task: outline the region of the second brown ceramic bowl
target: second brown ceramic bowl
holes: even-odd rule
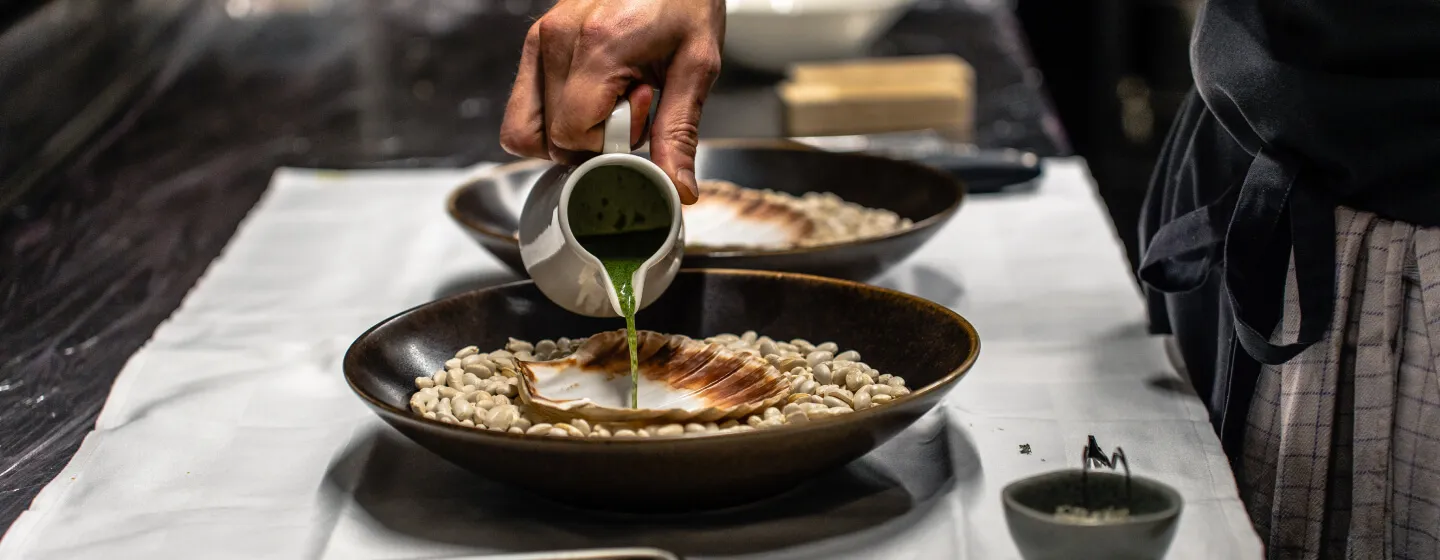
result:
[[[742,504],[779,494],[821,472],[847,464],[874,449],[934,407],[972,365],[979,352],[979,337],[966,319],[939,305],[913,296],[852,282],[805,275],[748,271],[682,271],[664,295],[636,317],[639,328],[698,337],[751,330],[780,339],[804,338],[818,344],[827,340],[860,352],[864,361],[881,371],[903,376],[914,392],[885,405],[808,423],[747,432],[650,439],[542,438],[479,430],[427,420],[407,408],[415,377],[434,372],[461,347],[502,348],[509,337],[530,340],[582,337],[616,328],[622,321],[575,316],[550,302],[528,281],[469,292],[416,307],[385,320],[360,336],[347,352],[342,369],[352,389],[390,425],[432,452],[476,473],[561,502],[592,509],[651,512],[702,510]]]
[[[724,268],[797,272],[860,281],[870,281],[909,256],[931,238],[957,211],[965,194],[963,186],[951,175],[914,163],[861,154],[820,151],[794,142],[769,140],[724,140],[702,142],[697,153],[696,172],[700,179],[723,179],[748,188],[767,189],[798,195],[808,192],[832,192],[844,199],[870,208],[888,209],[914,222],[914,226],[896,233],[832,245],[785,250],[687,250],[682,265],[688,268]],[[447,211],[474,240],[516,272],[525,276],[517,239],[518,216],[532,185],[552,164],[546,161],[526,160],[502,166],[452,192]]]

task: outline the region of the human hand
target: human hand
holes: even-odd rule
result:
[[[674,181],[682,201],[687,205],[699,199],[694,164],[702,105],[720,70],[720,53],[724,34],[725,0],[561,0],[529,29],[523,48],[520,66],[501,128],[501,146],[512,154],[574,164],[602,148],[604,123],[620,97],[629,98],[632,109],[631,146],[639,147],[656,87],[663,91],[649,139],[651,159]]]

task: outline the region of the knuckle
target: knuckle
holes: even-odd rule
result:
[[[505,127],[500,132],[499,139],[501,147],[507,152],[511,154],[520,156],[533,155],[539,151],[538,139],[531,135],[511,127]]]
[[[586,138],[582,131],[577,131],[577,128],[567,123],[557,122],[552,124],[549,133],[550,140],[555,146],[565,150],[571,150],[576,151],[590,149],[586,144]]]
[[[585,21],[580,27],[578,41],[578,47],[585,49],[603,48],[611,43],[616,37],[615,28],[608,21],[592,18]]]
[[[568,24],[562,19],[545,15],[533,27],[536,36],[535,39],[537,42],[547,42],[551,40],[560,38],[568,33]]]
[[[694,156],[698,146],[698,127],[688,119],[680,123],[671,125],[661,132],[660,138],[664,144],[677,149],[686,156]]]
[[[707,85],[714,83],[721,73],[721,56],[718,49],[712,49],[695,58],[693,71],[698,75],[702,77]]]

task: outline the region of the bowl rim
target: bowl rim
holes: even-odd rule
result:
[[[380,400],[362,389],[355,382],[352,366],[360,342],[398,319],[422,308],[468,297],[480,292],[508,289],[528,284],[533,285],[533,280],[526,279],[464,292],[413,306],[381,320],[367,329],[350,344],[342,358],[342,371],[350,390],[383,416],[387,414],[402,420],[452,432],[463,437],[491,437],[497,441],[541,445],[645,445],[667,443],[688,443],[767,434],[800,434],[844,423],[858,423],[893,408],[894,404],[932,393],[956,382],[972,369],[980,354],[981,342],[977,331],[967,319],[945,306],[911,294],[858,282],[797,273],[742,269],[706,269],[682,269],[679,273],[718,276],[760,276],[799,279],[876,292],[912,301],[949,315],[961,326],[972,348],[964,360],[939,379],[894,400],[889,404],[797,424],[785,424],[776,428],[726,433],[687,434],[679,437],[636,438],[580,438],[538,437],[486,429],[482,430],[428,419]]]
[[[1014,495],[1019,485],[1032,484],[1047,479],[1069,476],[1082,471],[1078,468],[1064,468],[1041,473],[1010,482],[1001,491],[1004,508],[1024,515],[1038,522],[1060,526],[1091,527],[1119,527],[1149,523],[1178,517],[1183,509],[1183,497],[1170,485],[1146,476],[1130,475],[1131,481],[1149,485],[1170,500],[1170,504],[1165,508],[1156,512],[1129,516],[1124,521],[1103,523],[1085,523],[1058,521],[1053,514],[1045,513],[1020,502]],[[1119,473],[1097,471],[1093,475],[1104,477],[1124,477]]]
[[[954,187],[956,196],[951,204],[931,216],[915,222],[908,228],[887,233],[843,242],[797,248],[760,250],[685,250],[685,256],[691,258],[741,258],[815,254],[833,250],[859,246],[910,235],[945,223],[954,216],[968,195],[968,190],[963,181],[933,168],[913,162],[858,152],[832,152],[785,139],[756,139],[733,138],[701,141],[700,147],[727,148],[751,148],[819,152],[856,157],[909,167],[923,174],[929,174]],[[469,231],[518,248],[519,242],[512,232],[503,232],[471,219],[458,208],[458,199],[477,183],[515,171],[552,165],[548,160],[525,158],[496,166],[466,179],[446,197],[446,210],[453,220]]]

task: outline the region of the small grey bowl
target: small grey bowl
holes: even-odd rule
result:
[[[1168,485],[1143,477],[1131,477],[1130,516],[1120,521],[1083,521],[1058,518],[1053,514],[1058,506],[1081,506],[1086,501],[1082,491],[1082,470],[1069,469],[1037,475],[1011,483],[1002,490],[1002,501],[1010,533],[1025,560],[1042,560],[1076,558],[1103,558],[1115,560],[1145,560],[1162,558],[1173,540],[1182,506],[1181,496]],[[1090,471],[1087,481],[1089,508],[1126,507],[1125,476],[1117,473]]]

